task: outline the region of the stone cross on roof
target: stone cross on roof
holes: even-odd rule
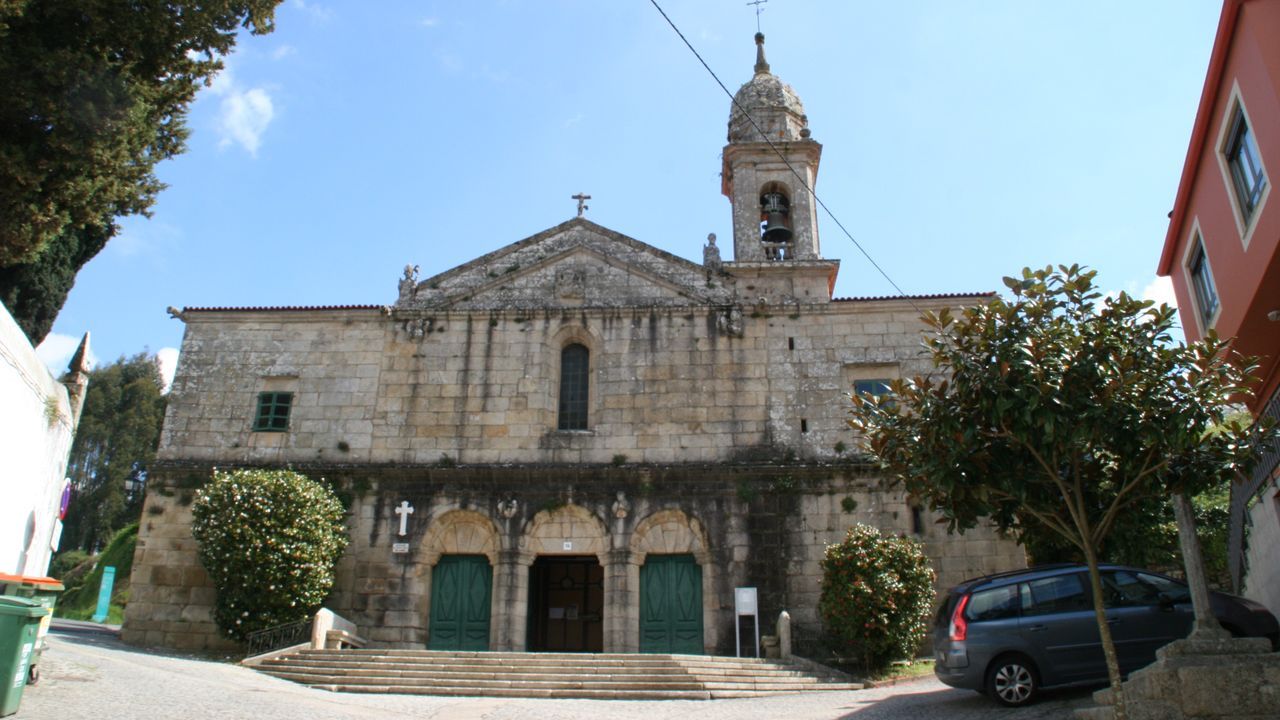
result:
[[[586,205],[585,201],[591,199],[592,196],[583,193],[579,193],[570,197],[578,201],[577,214],[578,217],[583,217],[585,211],[590,207]]]

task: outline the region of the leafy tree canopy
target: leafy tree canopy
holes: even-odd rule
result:
[[[45,321],[25,322],[23,303],[38,303],[36,288],[61,287],[60,307],[76,271],[116,232],[113,217],[148,212],[162,186],[153,171],[157,162],[181,153],[187,136],[186,113],[198,89],[222,68],[221,58],[233,49],[238,29],[246,28],[255,34],[271,32],[276,0],[76,0],[0,0],[0,123],[0,269],[37,264],[20,273],[0,275],[0,296],[36,344],[48,330]],[[63,245],[40,267],[43,255],[52,243]]]
[[[83,409],[68,461],[68,475],[75,489],[63,536],[63,549],[78,548],[93,552],[118,529],[138,519],[142,498],[141,489],[157,449],[166,405],[159,368],[154,357],[139,353],[91,371]],[[129,482],[136,488],[131,494],[126,488]]]
[[[1170,335],[1175,310],[1124,295],[1103,298],[1094,285],[1095,272],[1061,265],[1004,279],[1013,297],[966,309],[957,316],[948,311],[925,315],[927,348],[940,373],[936,376],[896,381],[886,396],[855,398],[850,425],[862,434],[872,454],[912,493],[943,514],[953,529],[971,528],[984,518],[1013,533],[1039,527],[1056,534],[1088,560],[1102,638],[1115,687],[1120,680],[1104,612],[1096,565],[1098,549],[1131,509],[1181,493],[1189,496],[1225,483],[1252,463],[1268,430],[1226,421],[1231,401],[1247,396],[1255,363],[1240,357],[1213,333],[1190,346],[1173,344]]]

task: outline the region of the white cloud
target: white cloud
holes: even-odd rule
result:
[[[286,57],[296,54],[297,49],[290,45],[286,44],[280,46],[273,51],[271,56],[275,60],[280,60]]]
[[[456,73],[460,71],[464,68],[464,64],[461,58],[457,55],[453,53],[445,51],[440,51],[436,53],[437,59],[441,65],[447,72]]]
[[[1151,281],[1141,292],[1142,299],[1154,301],[1157,305],[1164,303],[1176,308],[1177,304],[1175,293],[1171,278],[1164,276],[1158,276]]]
[[[330,8],[303,0],[293,0],[293,6],[310,15],[314,20],[321,21],[327,21],[332,18],[333,12]]]
[[[163,392],[167,393],[171,389],[178,361],[179,351],[177,348],[169,347],[164,347],[156,352],[156,358],[159,366],[163,381]]]
[[[60,377],[66,372],[71,359],[80,343],[81,338],[73,336],[54,333],[49,333],[36,349],[37,356],[49,369],[55,376]],[[97,366],[97,357],[93,352],[91,343],[87,358],[90,368]]]
[[[224,98],[221,105],[218,128],[221,138],[219,146],[225,148],[234,143],[238,144],[255,157],[261,144],[261,138],[274,116],[274,105],[268,92],[264,88],[258,87],[243,91],[232,89]]]
[[[578,113],[573,116],[565,120],[562,127],[567,129],[579,124],[583,120],[584,116],[582,113]]]
[[[424,27],[429,28],[437,27],[440,22],[439,18],[435,17],[427,17],[420,20],[420,25]]]
[[[219,136],[219,148],[224,149],[237,143],[255,158],[260,145],[262,137],[274,116],[274,104],[268,91],[262,87],[244,88],[240,85],[229,59],[224,58],[224,68],[214,79],[208,90],[211,94],[221,97],[218,119],[215,128]]]

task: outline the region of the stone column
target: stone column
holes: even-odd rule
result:
[[[534,559],[531,554],[517,550],[503,550],[498,553],[497,563],[494,569],[493,607],[491,617],[492,637],[491,648],[496,651],[524,651],[527,643],[527,623],[529,583],[529,569]]]
[[[604,571],[604,585],[605,603],[603,628],[605,652],[635,653],[639,651],[639,555],[627,549],[616,549],[607,553]]]

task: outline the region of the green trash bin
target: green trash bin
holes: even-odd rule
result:
[[[54,578],[46,577],[13,575],[0,573],[0,596],[15,596],[33,600],[49,610],[40,625],[36,647],[29,666],[28,684],[36,684],[39,679],[39,661],[47,647],[46,637],[51,625],[51,620],[58,597],[65,589],[63,584]]]
[[[17,712],[27,682],[29,664],[35,651],[41,620],[48,615],[48,610],[39,603],[28,599],[9,596],[0,596],[0,718]]]

